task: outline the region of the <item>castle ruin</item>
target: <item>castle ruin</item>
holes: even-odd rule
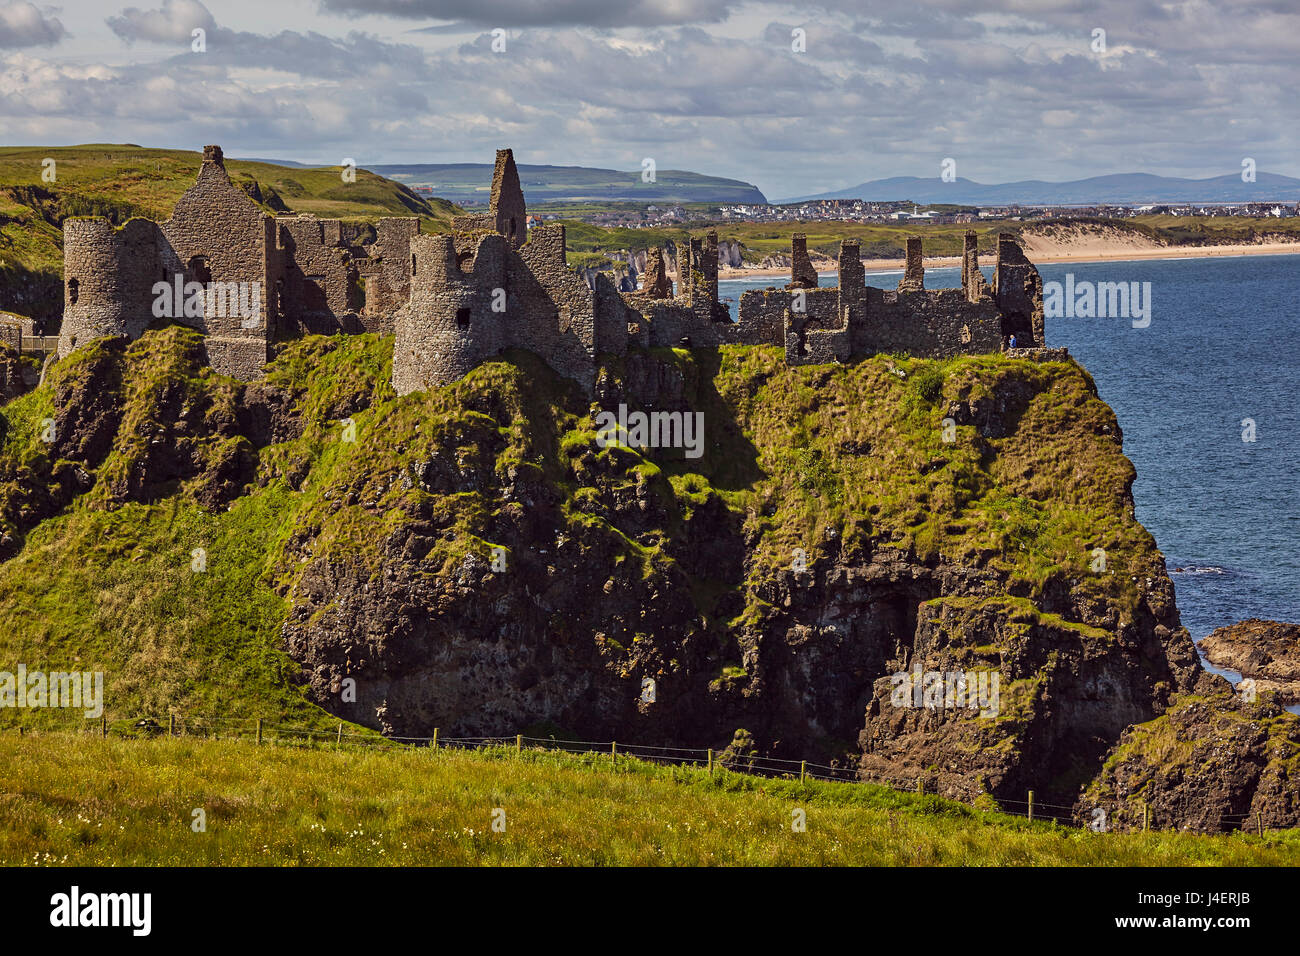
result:
[[[841,242],[837,287],[820,287],[801,234],[792,239],[792,279],[786,287],[744,292],[735,322],[718,294],[719,257],[717,232],[693,238],[677,250],[678,278],[674,289],[662,249],[650,249],[642,289],[622,293],[604,273],[588,282],[567,266],[563,225],[527,227],[526,208],[512,152],[498,150],[488,213],[455,217],[449,234],[421,234],[417,218],[383,218],[371,230],[309,215],[268,216],[229,180],[220,147],[207,146],[198,177],[165,223],[135,218],[119,228],[104,219],[69,219],[64,223],[65,309],[59,344],[60,358],[100,335],[138,337],[163,315],[204,332],[208,361],[217,372],[248,381],[259,375],[279,342],[302,334],[394,333],[393,386],[402,394],[447,384],[509,348],[527,349],[591,393],[600,356],[653,347],[714,348],[724,344],[779,345],[792,365],[841,362],[882,352],[939,357],[1002,351],[1011,335],[1025,349],[1044,346],[1042,280],[1012,236],[1000,234],[991,285],[980,271],[975,233],[965,236],[961,289],[926,290],[920,239],[908,238],[905,274],[893,291],[868,286],[856,239]]]

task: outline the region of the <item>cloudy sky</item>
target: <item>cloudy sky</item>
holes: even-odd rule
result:
[[[61,4],[0,0],[0,145],[123,142],[194,149],[219,142],[229,155],[292,159],[310,163],[490,162],[494,148],[510,145],[520,161],[640,169],[642,161],[748,180],[776,199],[897,175],[938,176],[943,158],[954,158],[958,176],[988,183],[1030,178],[1061,180],[1131,170],[1195,177],[1237,173],[1248,156],[1264,171],[1300,176],[1296,99],[1300,59],[1300,6],[1292,0],[1017,0],[976,10],[968,0],[884,0],[870,4],[849,0],[791,4],[721,0],[150,0],[137,8],[106,0],[67,0]],[[193,52],[193,30],[205,30],[206,51]]]

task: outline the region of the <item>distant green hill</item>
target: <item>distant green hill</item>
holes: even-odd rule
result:
[[[627,171],[576,166],[518,165],[518,171],[527,203],[636,201],[650,203],[666,202],[767,203],[759,188],[742,181],[679,170],[657,170],[654,182],[643,182],[641,170]],[[435,194],[457,202],[488,201],[493,170],[493,164],[413,164],[368,166],[371,171],[410,186],[429,186]]]
[[[131,145],[95,144],[71,147],[0,147],[0,307],[45,320],[61,312],[62,223],[68,216],[103,216],[119,224],[136,215],[157,220],[168,219],[177,200],[194,182],[201,163],[201,153],[183,150],[152,149]],[[359,169],[354,182],[343,182],[340,167],[292,168],[251,161],[226,160],[231,179],[268,213],[307,213],[353,221],[368,221],[387,216],[419,216],[425,232],[446,228],[458,208],[446,200],[421,198],[403,185]],[[54,161],[54,182],[42,180],[47,158]]]

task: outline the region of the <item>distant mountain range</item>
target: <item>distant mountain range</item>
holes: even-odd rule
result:
[[[1188,179],[1140,173],[1115,174],[1059,183],[1031,180],[1000,184],[984,184],[961,178],[947,184],[938,178],[896,177],[866,182],[852,187],[814,195],[776,201],[786,203],[825,199],[860,199],[868,201],[911,201],[921,204],[942,203],[987,206],[1019,204],[1036,205],[1263,202],[1300,202],[1300,179],[1274,174],[1259,172],[1255,183],[1244,183],[1238,173],[1203,179]]]
[[[654,182],[642,182],[642,171],[623,171],[575,166],[530,165],[520,164],[518,170],[526,202],[530,205],[561,202],[607,202],[680,203],[691,202],[764,204],[767,200],[758,188],[746,182],[679,170],[657,170]],[[409,186],[429,186],[434,195],[457,203],[488,202],[493,171],[493,164],[414,164],[410,165],[367,165],[370,171]]]

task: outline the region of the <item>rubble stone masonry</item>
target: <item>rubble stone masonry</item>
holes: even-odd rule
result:
[[[623,293],[601,273],[590,284],[567,266],[563,226],[526,227],[526,208],[512,152],[498,150],[488,213],[455,217],[451,234],[422,235],[416,218],[381,218],[369,242],[356,243],[359,228],[308,215],[268,216],[230,181],[219,146],[208,146],[195,185],[182,196],[167,223],[135,219],[118,228],[103,219],[68,219],[65,231],[65,311],[58,354],[62,357],[99,335],[139,337],[153,320],[154,285],[181,275],[186,282],[257,284],[254,315],[174,316],[203,332],[210,362],[221,373],[247,380],[259,376],[277,341],[309,333],[394,333],[393,385],[400,394],[449,384],[507,349],[527,349],[591,395],[600,355],[619,355],[634,347],[714,348],[726,344],[782,346],[791,365],[843,362],[884,351],[938,357],[1001,351],[1012,333],[1022,349],[1043,348],[1042,280],[1012,235],[999,235],[992,285],[980,273],[976,235],[965,235],[961,289],[926,291],[921,239],[908,237],[905,273],[895,292],[867,286],[857,240],[841,243],[838,286],[820,288],[802,234],[792,239],[790,284],[742,294],[735,323],[718,294],[718,236],[711,231],[679,246],[676,294],[668,276],[663,249],[649,249],[642,289]]]

